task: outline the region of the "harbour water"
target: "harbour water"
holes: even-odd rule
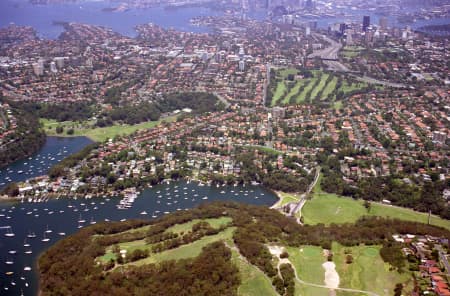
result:
[[[245,186],[210,186],[195,182],[180,181],[159,185],[144,190],[129,208],[120,210],[117,206],[121,199],[117,198],[107,199],[103,198],[81,199],[63,198],[42,203],[32,203],[0,204],[0,295],[37,295],[38,283],[36,262],[39,254],[60,239],[75,232],[81,227],[107,220],[114,221],[137,218],[150,219],[176,211],[180,211],[194,207],[204,202],[220,200],[234,201],[252,204],[269,206],[275,203],[277,199],[273,193],[260,186],[249,185]],[[12,232],[15,236],[5,236]]]
[[[64,158],[80,150],[93,141],[85,137],[72,137],[68,138],[58,137],[47,137],[46,143],[44,145],[37,153],[27,158],[18,161],[4,168],[0,169],[0,189],[6,186],[10,182],[24,181],[25,180],[34,177],[44,175],[52,165],[60,161]]]
[[[195,26],[191,25],[189,21],[192,17],[213,15],[222,15],[221,11],[206,8],[192,7],[165,10],[164,7],[156,7],[145,9],[131,9],[124,11],[117,12],[105,11],[103,9],[117,6],[118,2],[102,1],[84,1],[77,3],[54,4],[44,5],[36,5],[30,4],[28,0],[2,0],[0,3],[0,27],[4,27],[12,23],[19,25],[31,26],[36,29],[40,37],[48,39],[55,39],[64,31],[63,27],[52,23],[55,21],[74,22],[105,26],[112,29],[116,32],[132,37],[136,36],[135,26],[140,24],[153,23],[166,28],[172,28],[183,31],[196,32],[207,32],[208,28]]]
[[[1,0],[0,5],[0,27],[4,27],[10,24],[33,26],[41,38],[56,39],[64,30],[62,26],[53,24],[54,21],[61,22],[75,22],[105,26],[123,35],[132,37],[136,36],[135,26],[140,24],[153,23],[166,28],[172,28],[178,30],[192,32],[209,32],[209,28],[190,24],[190,18],[202,16],[222,16],[223,11],[202,7],[182,7],[174,9],[166,9],[162,6],[143,9],[136,9],[132,8],[124,11],[112,12],[103,10],[118,6],[118,2],[110,1],[99,1],[89,0],[72,3],[40,5],[33,5],[27,0]],[[332,17],[299,17],[302,22],[316,21],[318,26],[326,29],[330,24],[352,21],[361,22],[363,14],[371,16],[371,22],[377,24],[380,16],[373,11],[365,10],[336,9],[336,13],[340,16]],[[421,20],[410,24],[413,29],[424,25],[448,23],[449,19],[437,19]],[[246,17],[261,20],[266,18],[268,12],[264,9],[246,12]],[[389,25],[404,28],[406,24],[397,23],[396,17],[387,15],[389,21]],[[420,7],[412,7],[411,12],[420,9]]]

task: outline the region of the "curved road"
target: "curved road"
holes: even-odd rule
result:
[[[331,44],[330,46],[320,50],[315,51],[308,56],[308,58],[312,58],[319,57],[324,60],[324,62],[330,70],[344,72],[349,72],[350,70],[344,65],[338,61],[338,54],[343,45],[339,42],[337,42],[330,38],[324,35],[314,34],[316,38],[320,38]]]

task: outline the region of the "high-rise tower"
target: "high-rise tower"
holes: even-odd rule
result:
[[[362,29],[365,33],[370,25],[370,16],[363,16],[363,20]]]

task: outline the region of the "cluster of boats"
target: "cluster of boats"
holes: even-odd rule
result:
[[[77,197],[61,199],[53,199],[46,203],[35,204],[26,200],[18,207],[13,206],[5,208],[0,208],[0,235],[5,243],[0,245],[0,271],[7,276],[0,276],[0,291],[9,289],[9,294],[20,295],[20,289],[25,290],[29,282],[32,289],[34,284],[27,275],[32,274],[33,261],[36,254],[66,234],[63,230],[71,233],[77,229],[102,221],[118,220],[122,221],[139,216],[155,218],[171,212],[186,210],[203,201],[227,198],[240,199],[244,197],[246,201],[260,198],[265,194],[252,187],[239,186],[216,188],[223,187],[207,183],[197,183],[190,185],[191,181],[174,184],[166,184],[158,188],[150,189],[151,195],[144,199],[137,199],[139,193],[135,188],[123,191],[124,197],[120,199],[104,198],[100,200],[86,196],[82,199]],[[29,229],[23,229],[22,225],[30,225]],[[26,278],[23,282],[18,279],[22,277]],[[12,232],[14,227],[17,233]]]
[[[8,256],[4,262],[6,266],[13,266],[15,263],[13,257],[17,255],[18,254],[17,250],[12,249],[8,251]],[[4,236],[8,238],[12,238],[15,237],[15,233],[12,231],[12,227],[10,226],[2,226],[0,229],[7,230],[4,234]],[[25,239],[25,240],[23,244],[24,250],[25,248],[24,254],[28,255],[32,254],[31,244]],[[31,272],[32,271],[32,267],[27,265],[23,267],[23,271],[27,272]],[[5,272],[6,276],[10,277],[14,275],[14,271],[9,270]],[[29,286],[28,282],[26,282],[26,278],[22,276],[22,277],[19,278],[24,281],[24,286],[27,287]],[[34,234],[29,233],[31,234],[26,237],[30,238],[34,238],[37,236]],[[10,282],[11,286],[17,286],[16,282],[13,280]],[[5,286],[4,288],[5,292],[9,290],[9,286]]]
[[[18,165],[16,169],[9,167],[3,170],[0,170],[0,187],[4,186],[13,181],[17,178],[13,175],[24,175],[28,178],[41,174],[43,174],[56,162],[63,157],[68,153],[67,147],[63,147],[54,155],[50,153],[34,156],[36,157],[29,157],[26,162],[21,163],[23,164]]]
[[[117,206],[118,209],[122,210],[126,209],[131,208],[137,197],[138,193],[136,190],[136,188],[129,188],[124,191],[124,197],[120,200],[118,205]]]

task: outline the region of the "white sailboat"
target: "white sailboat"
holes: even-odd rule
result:
[[[41,239],[42,242],[47,242],[51,240],[45,236],[45,231],[44,233],[42,241]]]
[[[47,233],[51,233],[53,231],[49,229],[48,225],[47,224],[47,228],[45,232]]]
[[[15,235],[12,231],[12,230],[11,226],[6,226],[2,228],[8,229],[7,230],[7,232],[5,234],[6,237],[14,237]]]
[[[83,219],[81,213],[80,214],[78,222],[80,223],[84,223],[87,221]]]

